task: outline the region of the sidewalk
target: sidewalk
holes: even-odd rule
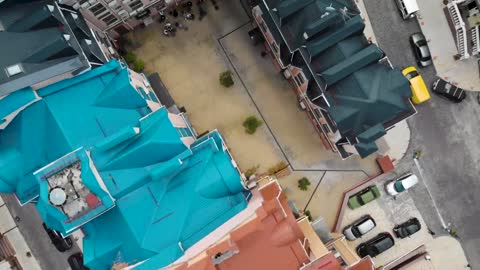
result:
[[[431,52],[434,65],[438,76],[466,90],[480,91],[480,84],[479,67],[477,62],[477,58],[473,56],[465,60],[454,60],[453,56],[457,53],[456,44],[452,33],[450,29],[444,9],[446,6],[440,1],[426,0],[416,1],[420,9],[417,17],[420,27],[426,38]]]
[[[453,269],[464,270],[466,265],[468,264],[464,251],[461,246],[458,240],[452,237],[448,236],[441,236],[426,243],[427,250],[430,256],[431,256],[431,260],[435,270],[449,270]]]
[[[371,40],[373,43],[377,44],[374,32],[365,6],[363,0],[355,0],[355,1],[357,5],[360,10],[361,14],[360,14],[364,20],[365,25],[364,34],[365,35],[367,39]]]
[[[14,249],[16,258],[23,269],[34,270],[41,269],[37,261],[31,252],[25,240],[15,224],[14,220],[9,211],[2,198],[0,196],[0,235],[7,238],[8,241]]]

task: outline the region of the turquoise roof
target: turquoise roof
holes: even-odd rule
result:
[[[130,84],[128,70],[120,63],[113,61],[105,65],[70,79],[62,81],[37,91],[41,99],[31,104],[18,114],[4,130],[0,130],[0,192],[15,192],[21,202],[26,202],[38,196],[37,208],[46,225],[66,235],[81,227],[86,236],[83,240],[84,262],[92,269],[109,269],[115,260],[132,264],[144,261],[138,269],[156,269],[167,265],[179,258],[187,249],[246,207],[246,191],[242,183],[242,178],[226,148],[222,136],[215,130],[187,146],[181,138],[186,134],[172,124],[165,106],[153,112],[147,106],[146,99],[156,102],[154,94],[133,88]],[[61,209],[50,204],[48,179],[73,164],[81,164],[81,182],[100,202],[80,216],[68,217]],[[20,106],[30,100],[17,93],[19,98],[10,97],[15,106]]]

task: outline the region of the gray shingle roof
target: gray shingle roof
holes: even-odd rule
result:
[[[23,1],[19,4],[5,3],[0,3],[0,22],[5,31],[0,31],[0,50],[3,54],[0,58],[0,96],[5,95],[12,92],[69,72],[74,74],[90,68],[89,61],[97,60],[101,63],[107,61],[96,42],[89,45],[84,42],[86,38],[82,37],[83,45],[77,38],[80,32],[74,30],[86,27],[80,21],[79,26],[65,18],[69,16],[73,19],[72,14],[67,10],[61,10],[54,1]],[[6,69],[14,65],[19,65],[21,72],[15,75],[7,74]],[[76,15],[83,20],[80,14]],[[91,32],[89,38],[93,38]]]

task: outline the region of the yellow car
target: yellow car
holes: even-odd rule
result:
[[[415,67],[411,66],[406,68],[402,71],[402,72],[405,77],[409,80],[412,92],[412,97],[411,99],[414,104],[419,104],[424,102],[430,99],[431,97],[428,89],[423,79],[419,73],[417,71]]]

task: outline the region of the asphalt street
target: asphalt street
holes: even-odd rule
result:
[[[32,204],[28,204],[22,207],[18,203],[17,199],[13,195],[7,194],[1,194],[10,212],[14,218],[17,217],[15,221],[18,227],[29,246],[32,253],[40,265],[42,269],[55,270],[63,270],[70,269],[67,260],[68,256],[79,251],[78,247],[76,245],[71,249],[63,253],[59,252],[54,246],[42,226],[42,221],[34,205]]]
[[[418,114],[408,120],[412,132],[412,136],[409,151],[399,166],[399,170],[416,170],[412,160],[413,151],[421,150],[422,154],[419,163],[424,176],[423,183],[410,192],[416,204],[430,228],[437,233],[442,233],[442,227],[436,211],[433,205],[434,201],[438,207],[439,212],[447,224],[451,223],[452,228],[456,230],[473,270],[480,267],[480,208],[480,183],[476,168],[480,161],[480,145],[476,140],[480,132],[479,120],[480,108],[476,93],[469,93],[468,97],[461,104],[456,104],[432,94],[432,99],[426,103],[417,106]],[[408,39],[411,34],[420,30],[416,19],[405,21],[400,17],[399,12],[393,0],[364,0],[379,45],[385,52],[394,66],[400,68],[415,64],[415,59]],[[436,79],[433,66],[419,70],[428,86]]]

